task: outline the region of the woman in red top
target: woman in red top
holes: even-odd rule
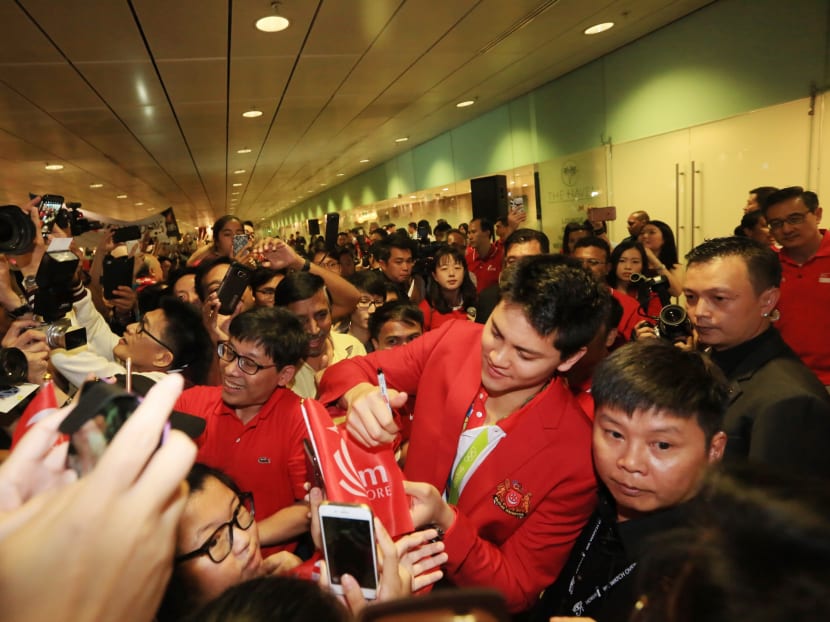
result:
[[[453,319],[475,319],[475,306],[477,302],[476,288],[470,277],[464,256],[457,248],[449,246],[441,246],[436,251],[433,258],[433,269],[428,280],[425,297],[419,305],[424,315],[424,332],[436,328]]]
[[[658,295],[651,291],[645,301],[640,298],[640,286],[631,282],[631,274],[639,274],[648,278],[653,276],[648,267],[648,258],[643,245],[638,242],[624,241],[615,247],[610,259],[611,267],[608,276],[608,283],[613,288],[638,300],[641,304],[640,313],[644,319],[648,316],[652,318],[658,317],[662,306]]]

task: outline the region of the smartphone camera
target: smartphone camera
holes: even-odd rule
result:
[[[342,575],[349,574],[357,581],[365,598],[370,599],[376,598],[378,579],[372,511],[367,505],[324,502],[319,509],[324,554],[331,588],[334,593],[343,594],[341,579]]]

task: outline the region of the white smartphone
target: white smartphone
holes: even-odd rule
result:
[[[348,574],[355,578],[360,585],[363,596],[368,599],[375,599],[377,594],[378,578],[375,541],[372,511],[367,505],[323,502],[319,509],[319,514],[324,553],[330,586],[334,593],[342,595],[341,575]]]

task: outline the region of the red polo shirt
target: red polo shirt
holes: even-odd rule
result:
[[[302,438],[308,436],[300,408],[300,398],[288,389],[278,388],[251,421],[244,425],[221,399],[222,386],[198,386],[184,391],[176,402],[175,409],[207,419],[205,431],[196,441],[199,448],[197,460],[227,473],[243,491],[252,492],[254,496],[256,519],[261,520],[303,498],[306,493],[303,486],[307,478]],[[281,550],[294,550],[295,543],[262,548],[263,557]]]
[[[500,241],[497,240],[491,247],[487,255],[483,257],[472,247],[468,247],[466,253],[465,257],[469,272],[475,275],[477,292],[480,293],[489,286],[497,283],[502,269],[504,254],[504,249]]]
[[[822,229],[822,241],[816,253],[802,265],[795,263],[786,253],[784,249],[779,249],[779,257],[782,267],[781,297],[777,307],[780,313],[780,320],[774,323],[783,338],[802,360],[818,377],[824,385],[830,385],[830,325],[827,321],[827,315],[830,308],[830,232]]]
[[[617,327],[619,335],[627,342],[631,340],[632,331],[639,322],[649,319],[645,315],[640,313],[640,307],[638,301],[630,296],[619,291],[613,288],[609,288],[612,294],[620,303],[623,309],[622,317]]]

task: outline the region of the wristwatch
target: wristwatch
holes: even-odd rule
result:
[[[36,289],[38,287],[35,275],[28,275],[23,278],[23,286],[26,291],[30,291]]]

